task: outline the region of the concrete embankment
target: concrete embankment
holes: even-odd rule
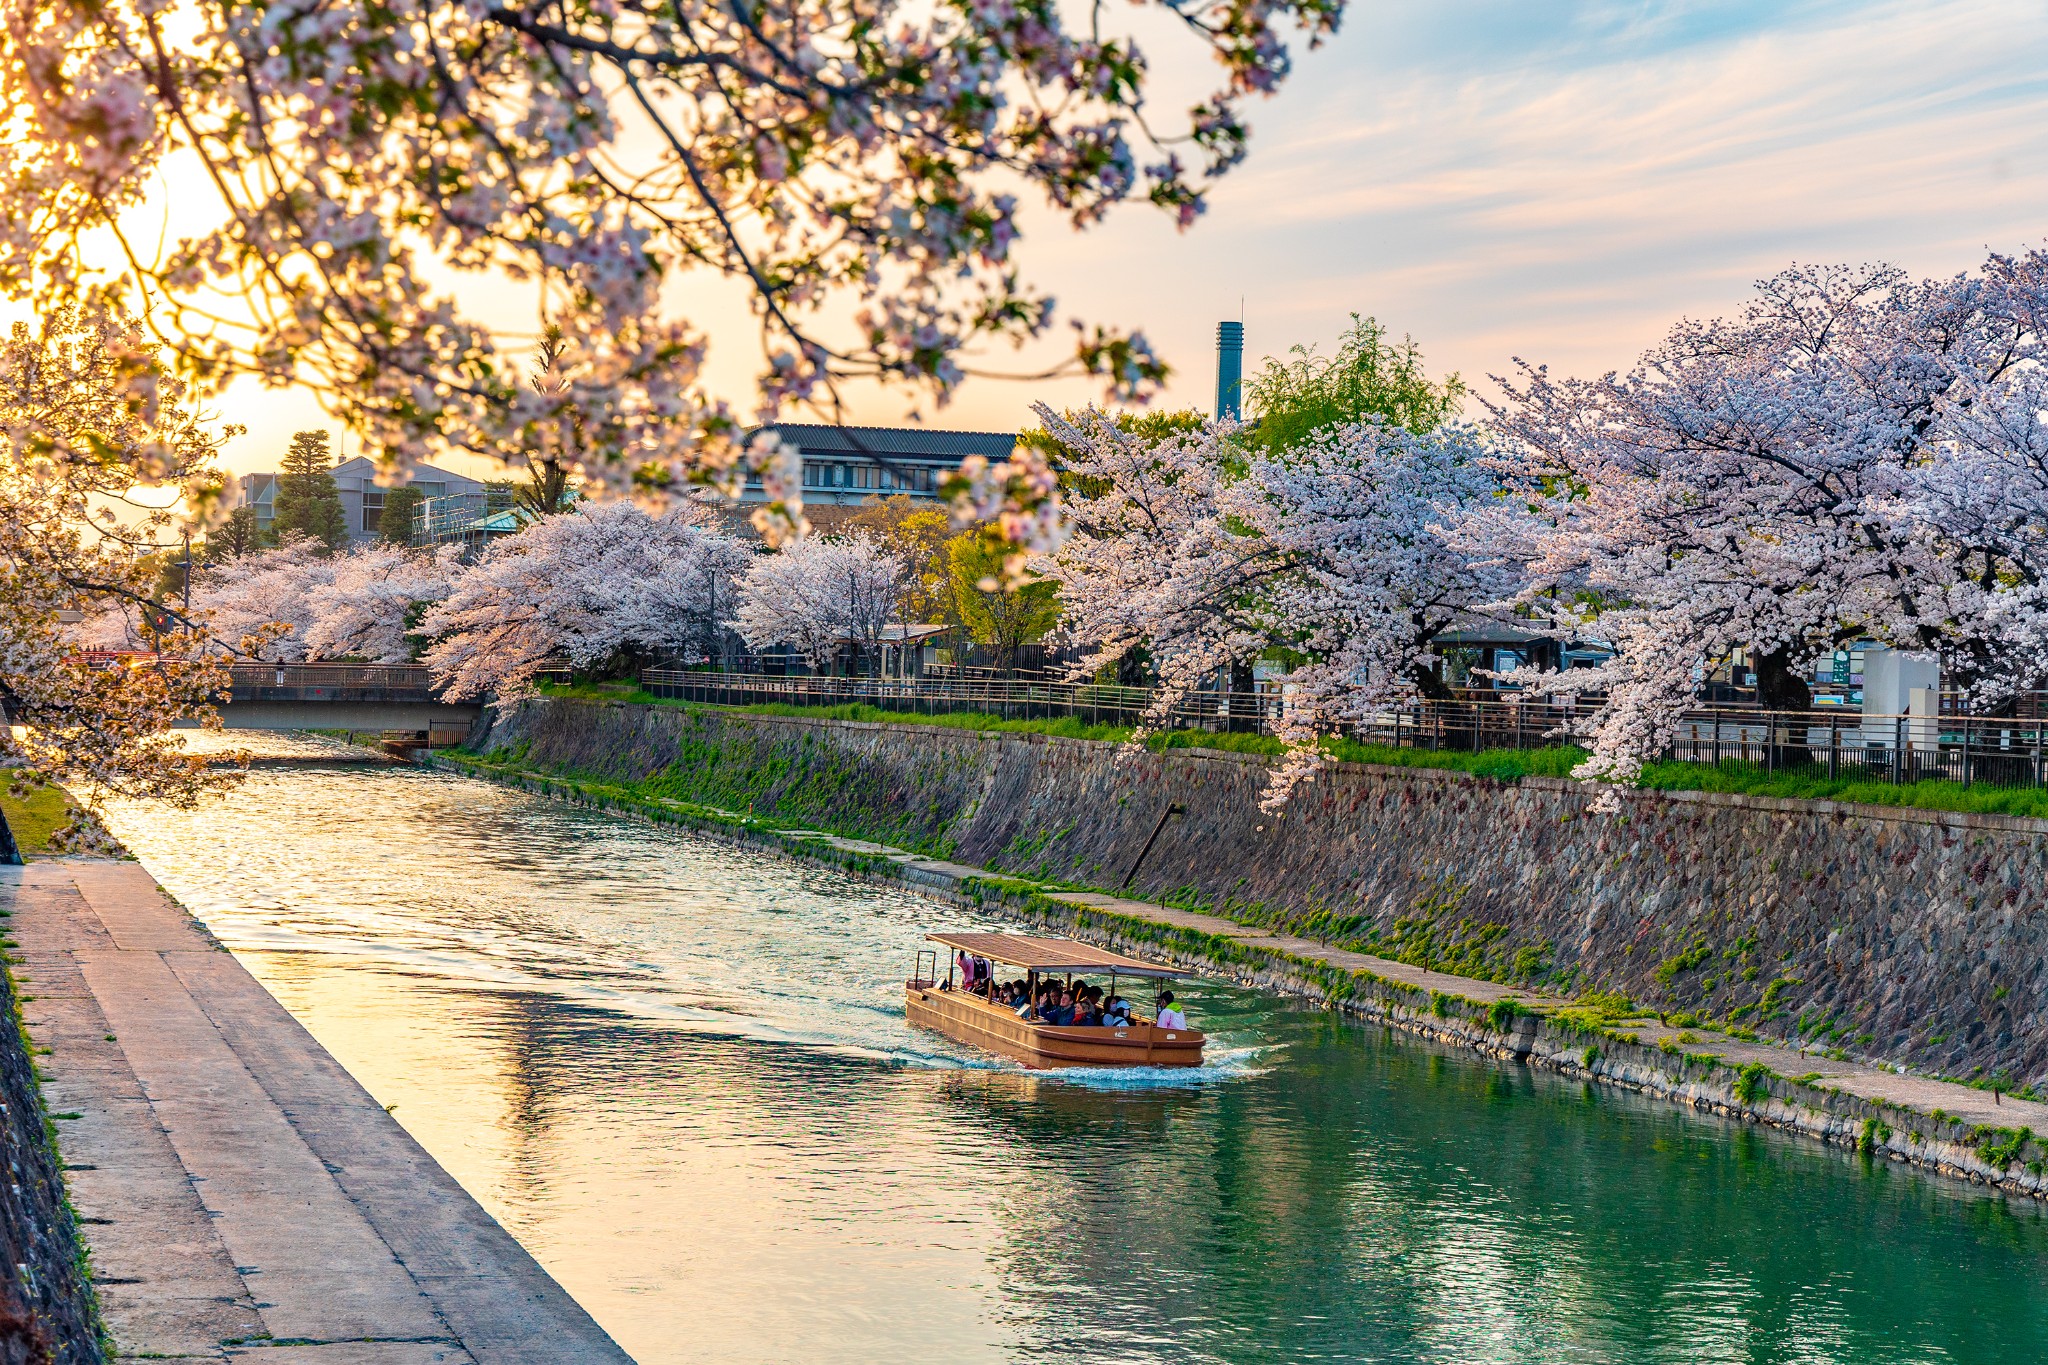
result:
[[[249,974],[131,862],[46,860],[0,871],[0,907],[10,911],[29,1035],[38,1046],[72,1200],[80,1215],[105,1323],[119,1357],[198,1362],[250,1360],[272,1365],[560,1365],[563,1361],[626,1365],[627,1356],[546,1273]]]
[[[1370,954],[1574,996],[1594,988],[1864,1059],[2048,1093],[2048,821],[1698,793],[1636,793],[1618,818],[1589,814],[1590,792],[1562,779],[1499,782],[1452,771],[1337,765],[1297,792],[1278,818],[1259,809],[1268,769],[1260,757],[1192,749],[1130,755],[1113,745],[1022,734],[752,715],[701,708],[529,700],[496,722],[481,742],[519,755],[524,767],[635,781],[678,798],[805,823],[1039,881],[1116,889]]]
[[[1526,940],[1496,920],[1474,922],[1474,882],[1443,892],[1444,866],[1474,843],[1457,826],[1498,817],[1489,802],[1564,799],[1556,783],[1525,793],[1453,774],[1351,769],[1327,775],[1301,821],[1339,840],[1336,865],[1358,869],[1358,844],[1438,870],[1388,932],[1372,914],[1232,899],[1202,906],[1190,884],[1328,880],[1331,869],[1276,871],[1258,839],[1256,763],[1231,754],[1186,753],[1121,759],[1110,746],[1019,736],[659,708],[530,702],[488,736],[498,761],[460,766],[503,781],[814,858],[1251,983],[1305,995],[1362,1016],[1498,1056],[1643,1091],[2033,1196],[2048,1193],[2048,1154],[2032,1134],[2048,1131],[2048,1106],[1850,1054],[1838,1029],[1798,1030],[1786,997],[1805,953],[1826,964],[1853,923],[1798,944],[1794,927],[1819,913],[1795,898],[1813,879],[1779,877],[1741,906],[1694,906],[1691,880],[1707,855],[1669,844],[1675,826],[1644,796],[1623,822],[1602,827],[1579,812],[1587,847],[1562,867],[1517,871],[1514,885],[1579,878],[1581,965],[1529,960]],[[2026,867],[2048,841],[2024,823],[1791,809],[1793,804],[1676,801],[1722,840],[1749,823],[1787,850],[1802,837],[1875,838],[1906,883],[1898,904],[1860,909],[1898,926],[1947,978],[1901,994],[1950,997],[1950,1017],[1980,993],[1969,955],[1988,949],[2033,995],[2007,1010],[2025,1030],[2038,1026],[2041,972],[2015,960],[2038,926],[2020,925],[2017,946],[1996,936],[1943,943],[1949,919],[1924,932],[1905,928],[1941,889],[1909,881],[1906,850],[1999,833],[2001,868]],[[1634,976],[1602,980],[1581,964],[1660,942],[1686,945],[1647,977],[1662,1014],[1618,999]],[[1687,981],[1709,965],[1754,1006],[1735,1014],[1779,1035],[1679,1008]],[[1585,884],[1587,858],[1605,847],[1614,879],[1654,853],[1666,877],[1625,919],[1605,876]],[[1115,886],[1157,830],[1135,884],[1171,888],[1192,905],[1106,895],[1074,886]],[[1528,825],[1488,823],[1486,859],[1544,856]],[[1281,838],[1304,864],[1321,857],[1298,830]],[[1736,939],[1696,946],[1712,924],[1741,930]],[[1840,867],[1877,855],[1837,849],[1825,855]],[[1354,887],[1387,885],[1403,874],[1385,867]],[[1408,846],[1372,824],[1389,820],[1407,830]],[[1190,810],[1160,823],[1167,797]],[[2013,901],[1990,926],[2024,919]],[[1168,837],[1182,821],[1211,835]],[[1744,958],[1771,968],[1744,976]],[[1420,828],[1405,812],[1433,812]]]

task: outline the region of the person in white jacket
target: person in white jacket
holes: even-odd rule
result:
[[[1175,1003],[1175,996],[1170,990],[1162,993],[1157,997],[1157,1011],[1156,1024],[1162,1028],[1176,1030],[1186,1030],[1188,1026],[1185,1016]]]

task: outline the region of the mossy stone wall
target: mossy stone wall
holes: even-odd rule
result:
[[[50,1360],[59,1365],[96,1365],[104,1359],[91,1287],[52,1132],[36,1080],[33,1054],[20,1020],[16,982],[9,972],[0,971],[0,1159],[5,1161],[6,1177],[0,1180],[0,1255],[5,1258],[0,1280],[0,1365]]]
[[[513,707],[480,741],[536,769],[596,774],[663,795],[896,844],[982,867],[1098,889],[1118,890],[1168,805],[1177,804],[1131,882],[1130,892],[1440,969],[1560,990],[1619,989],[1636,999],[1945,1075],[2048,1090],[2048,822],[1699,793],[1635,793],[1619,815],[1593,815],[1589,791],[1565,780],[1530,778],[1511,784],[1444,771],[1337,765],[1297,792],[1279,816],[1261,811],[1266,760],[1192,748],[1137,755],[1112,745],[1039,736],[544,699]]]

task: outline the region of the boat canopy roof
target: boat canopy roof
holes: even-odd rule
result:
[[[927,936],[930,941],[1027,971],[1086,972],[1108,972],[1141,977],[1176,978],[1186,974],[1180,970],[1139,960],[1076,941],[1040,938],[1004,933],[932,933]]]

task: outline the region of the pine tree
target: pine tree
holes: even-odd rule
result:
[[[295,531],[325,545],[330,552],[346,547],[349,538],[344,510],[331,471],[335,462],[328,448],[328,434],[323,430],[295,432],[289,452],[284,456],[277,479],[272,531],[280,540]]]
[[[261,546],[262,538],[254,507],[242,506],[233,509],[225,523],[208,534],[204,543],[203,557],[210,563],[221,563],[256,552]]]

